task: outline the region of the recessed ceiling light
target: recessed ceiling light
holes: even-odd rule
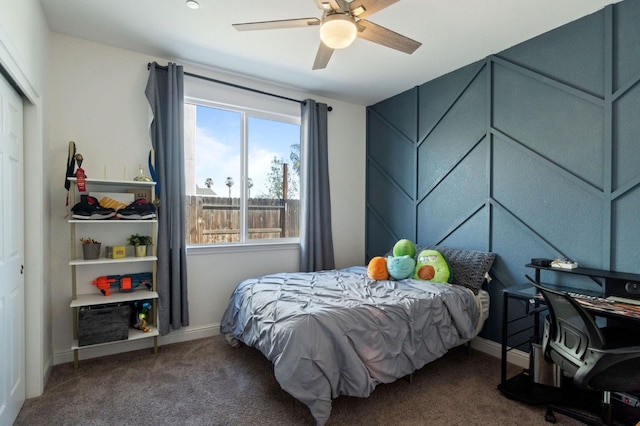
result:
[[[186,3],[187,7],[188,7],[192,9],[199,9],[200,5],[199,4],[196,0],[187,0]]]

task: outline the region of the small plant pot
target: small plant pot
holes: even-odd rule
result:
[[[83,252],[83,256],[85,260],[89,260],[98,259],[100,255],[101,245],[101,243],[94,244],[90,243],[91,244],[82,244]]]
[[[136,245],[135,247],[134,245],[135,252],[135,256],[138,257],[143,257],[147,256],[147,246],[145,245]]]

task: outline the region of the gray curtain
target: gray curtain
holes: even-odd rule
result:
[[[152,143],[155,153],[155,172],[157,176],[158,211],[157,266],[157,288],[159,295],[158,310],[160,335],[165,335],[172,329],[178,329],[189,324],[185,238],[186,218],[184,168],[184,130],[183,67],[170,62],[166,68],[154,62],[149,67],[149,76],[145,92],[153,113],[153,119],[150,130]]]
[[[301,104],[301,151],[302,159],[301,190],[300,263],[301,271],[306,272],[335,269],[331,223],[331,208],[328,163],[327,120],[328,105],[308,99]]]

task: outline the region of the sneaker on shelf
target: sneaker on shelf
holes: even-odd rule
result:
[[[75,219],[94,220],[99,219],[108,219],[116,215],[116,211],[112,208],[108,208],[101,206],[98,200],[94,197],[87,195],[81,195],[81,201],[72,207],[72,217]]]
[[[156,208],[152,203],[148,203],[144,198],[141,198],[136,200],[132,203],[126,207],[118,210],[116,214],[117,217],[123,219],[137,220],[144,219],[151,219],[156,217]]]

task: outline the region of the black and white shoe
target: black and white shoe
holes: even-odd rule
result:
[[[81,201],[72,207],[72,217],[76,219],[93,220],[108,219],[116,215],[116,211],[112,208],[106,208],[100,205],[98,200],[94,197],[87,195],[81,195]]]
[[[124,208],[117,210],[116,216],[121,219],[137,220],[146,219],[151,219],[156,217],[156,210],[155,206],[151,203],[146,202],[145,198],[140,198],[135,201]]]

